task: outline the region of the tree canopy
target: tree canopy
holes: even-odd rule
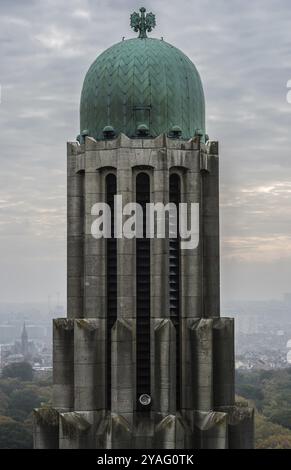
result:
[[[10,364],[4,367],[2,373],[2,377],[5,378],[18,378],[24,381],[31,381],[33,378],[33,371],[32,367],[29,363],[25,362],[19,362],[21,363],[16,363]]]

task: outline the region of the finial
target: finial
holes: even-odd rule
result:
[[[150,32],[156,25],[155,15],[151,12],[146,14],[146,9],[142,6],[139,11],[140,11],[140,15],[136,12],[132,13],[130,19],[130,24],[132,28],[135,32],[139,32],[139,38],[143,39],[148,37],[147,36],[147,31]]]

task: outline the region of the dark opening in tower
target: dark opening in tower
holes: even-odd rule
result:
[[[117,191],[116,184],[116,177],[113,173],[106,176],[106,201],[111,210],[111,238],[106,238],[106,288],[107,310],[107,323],[106,327],[107,335],[107,376],[106,393],[107,409],[111,409],[111,331],[117,317],[117,240],[114,236],[114,197]]]
[[[181,394],[180,385],[181,380],[180,361],[181,360],[180,353],[181,346],[180,343],[180,248],[179,225],[179,204],[181,201],[181,192],[180,177],[176,174],[171,174],[170,179],[169,198],[170,202],[176,205],[177,209],[177,217],[175,221],[170,215],[170,229],[174,229],[178,237],[169,239],[169,285],[170,317],[176,329],[176,406],[178,410],[180,407],[180,398]]]
[[[150,239],[146,237],[146,204],[150,202],[150,177],[145,173],[139,173],[136,178],[136,202],[142,206],[143,212],[143,238],[136,238],[136,376],[137,408],[139,410],[146,411],[150,408],[141,404],[140,397],[145,394],[150,396],[151,392],[150,369],[150,276]]]

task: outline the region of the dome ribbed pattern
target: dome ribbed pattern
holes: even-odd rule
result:
[[[193,137],[197,128],[205,132],[205,112],[204,95],[201,80],[197,69],[188,57],[179,50],[164,41],[150,38],[143,39],[135,38],[118,43],[104,52],[97,58],[88,71],[84,81],[81,98],[80,113],[81,132],[86,129],[91,137],[98,139],[103,139],[102,131],[105,126],[112,125],[117,133],[122,132],[130,137],[135,136],[138,125],[145,124],[149,127],[150,135],[155,137],[163,133],[169,133],[172,126],[179,126],[185,139]]]

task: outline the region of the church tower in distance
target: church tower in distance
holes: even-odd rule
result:
[[[92,65],[86,75],[81,96],[80,115],[81,132],[76,141],[68,143],[67,223],[68,289],[67,317],[53,321],[53,406],[34,410],[34,448],[85,449],[152,449],[253,448],[253,410],[244,404],[235,402],[234,375],[234,319],[220,317],[219,241],[219,169],[218,142],[209,139],[205,131],[205,104],[201,79],[192,61],[178,49],[163,40],[150,38],[146,35],[155,27],[155,16],[142,8],[131,15],[131,25],[139,37],[122,41],[103,52]],[[144,209],[147,203],[199,204],[199,245],[192,249],[182,249],[181,237],[147,238],[143,226],[143,237],[135,238],[115,237],[116,209],[114,202],[116,195],[122,196],[123,204],[138,202]],[[91,208],[98,202],[106,202],[111,210],[111,238],[94,238],[91,231],[96,216]]]

